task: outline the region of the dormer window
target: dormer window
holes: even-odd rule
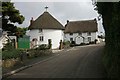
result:
[[[74,34],[72,33],[68,34],[72,36]]]
[[[82,36],[82,33],[80,32],[77,34],[80,36]]]
[[[91,32],[89,32],[88,31],[87,36],[91,36]]]
[[[42,29],[39,29],[39,33],[43,32],[42,31]]]

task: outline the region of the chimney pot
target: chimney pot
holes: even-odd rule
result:
[[[67,25],[69,22],[69,20],[67,20]]]

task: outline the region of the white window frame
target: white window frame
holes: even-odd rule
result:
[[[70,41],[73,41],[73,38],[71,36]]]
[[[91,36],[91,32],[87,32],[87,36]]]
[[[44,36],[39,36],[39,41],[44,41]]]
[[[77,34],[80,36],[82,36],[82,33],[80,32]]]
[[[43,30],[41,29],[39,29],[39,33],[42,33]]]
[[[92,40],[92,38],[90,37],[88,37],[88,42],[91,42]]]
[[[70,36],[73,36],[73,33],[69,33]]]

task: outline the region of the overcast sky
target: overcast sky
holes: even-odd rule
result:
[[[88,20],[93,19],[98,17],[97,11],[95,11],[93,6],[91,0],[86,0],[83,2],[13,2],[15,3],[15,7],[20,10],[20,12],[25,18],[25,20],[22,25],[18,25],[22,27],[27,27],[29,26],[31,17],[35,18],[34,19],[34,20],[40,16],[45,10],[45,8],[43,7],[47,6],[49,7],[48,10],[49,13],[53,16],[60,22],[64,25],[65,25],[67,20],[71,21],[84,20]],[[99,21],[98,22],[98,27],[99,33],[102,32],[103,32],[102,24],[101,23],[103,22]]]

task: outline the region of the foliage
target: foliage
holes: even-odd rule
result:
[[[87,45],[85,43],[81,43],[80,45]]]
[[[70,41],[65,41],[64,40],[63,45],[70,45]]]
[[[21,53],[21,50],[17,49],[14,48],[11,41],[10,43],[8,40],[8,42],[4,47],[2,50],[2,59],[9,59],[14,58],[18,58],[20,53]]]
[[[3,60],[15,58],[15,59],[19,57],[20,57],[21,50],[17,49],[12,49],[9,51],[3,51],[2,54],[2,58]]]
[[[17,27],[16,34],[17,37],[20,38],[18,37],[23,37],[28,29],[29,28],[25,28]]]
[[[17,27],[13,24],[15,23],[22,24],[24,20],[23,14],[22,16],[19,11],[20,10],[18,10],[14,7],[14,3],[8,2],[2,2],[2,27],[4,31],[11,31],[11,33],[15,33],[17,31]]]
[[[94,44],[98,41],[92,41],[90,42],[88,43],[90,44]]]
[[[70,41],[63,41],[63,48],[65,49],[70,47]]]
[[[48,46],[45,44],[41,44],[43,45],[38,45],[40,46],[35,49],[37,50],[44,50],[48,49]]]
[[[45,50],[32,49],[31,48],[28,52],[29,56],[29,58],[33,58],[37,57],[44,56],[52,55],[52,50],[49,49]]]
[[[102,16],[104,29],[105,29],[105,35],[106,33],[105,40],[106,44],[105,47],[104,62],[108,73],[108,77],[112,78],[116,78],[120,79],[120,55],[119,51],[120,47],[120,22],[119,24],[120,20],[120,2],[112,3],[114,2],[100,2],[102,3],[97,2],[96,6],[97,6],[96,10],[98,10],[98,14],[99,12]]]
[[[70,46],[71,47],[75,46],[75,41],[71,41]]]

